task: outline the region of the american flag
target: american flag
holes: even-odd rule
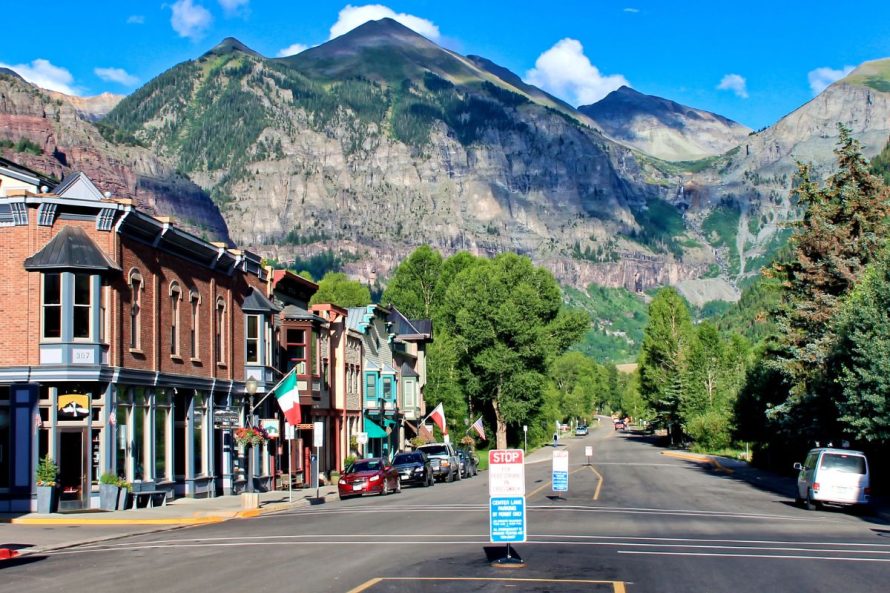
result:
[[[487,440],[484,429],[483,422],[482,423],[483,418],[481,415],[472,425],[472,427],[477,433],[482,440]]]

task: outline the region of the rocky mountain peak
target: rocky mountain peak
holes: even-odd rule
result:
[[[609,137],[664,160],[677,161],[694,160],[721,154],[738,145],[750,133],[750,129],[721,115],[683,105],[667,99],[642,93],[627,86],[622,86],[595,104],[580,106],[578,110],[593,119]]]
[[[849,75],[832,85],[854,85],[865,86],[881,92],[890,93],[890,58],[881,59],[865,62],[852,71]]]
[[[202,58],[214,55],[226,55],[237,52],[244,53],[256,57],[262,57],[262,55],[250,48],[234,37],[226,37],[218,44],[202,56]]]

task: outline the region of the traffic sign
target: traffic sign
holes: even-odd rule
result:
[[[511,497],[490,497],[490,542],[495,543],[513,543],[526,541],[526,523],[525,500],[524,496],[515,496]]]
[[[553,491],[562,492],[568,491],[568,475],[569,459],[567,450],[554,450],[552,460],[552,487]]]
[[[593,447],[591,446],[585,446],[585,456],[587,457],[591,457],[593,454]]]
[[[317,448],[323,446],[324,440],[324,422],[313,422],[313,446]]]
[[[506,497],[525,496],[524,455],[522,449],[489,450],[489,497]]]
[[[290,423],[285,422],[285,436],[286,440],[293,440],[295,437],[295,426],[290,424]]]
[[[368,440],[368,433],[366,432],[360,432],[356,434],[356,442],[361,445],[367,444]]]

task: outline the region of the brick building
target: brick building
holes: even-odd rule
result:
[[[127,200],[108,199],[81,173],[65,179],[50,195],[43,184],[45,179],[0,162],[0,309],[5,328],[0,334],[0,511],[25,511],[33,509],[34,473],[38,458],[48,454],[61,466],[62,507],[87,508],[96,505],[98,476],[108,472],[167,491],[169,496],[211,496],[232,492],[239,461],[228,428],[214,428],[214,411],[225,409],[243,414],[245,368],[257,376],[261,392],[272,385],[277,350],[271,340],[278,310],[265,296],[268,273],[256,255],[208,242],[177,228],[171,221],[141,212]],[[268,470],[257,463],[258,474]]]

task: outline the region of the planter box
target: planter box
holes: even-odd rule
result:
[[[116,485],[110,484],[100,484],[99,488],[100,496],[100,500],[99,505],[100,509],[108,511],[113,511],[118,509],[119,492],[120,488]]]
[[[246,510],[255,509],[259,508],[259,493],[249,493],[245,492],[240,495],[241,497],[241,508]]]
[[[54,486],[37,486],[37,512],[43,514],[57,513],[59,500],[59,489]]]
[[[126,510],[129,494],[129,490],[126,488],[119,488],[118,498],[117,503],[117,509],[122,510]]]

